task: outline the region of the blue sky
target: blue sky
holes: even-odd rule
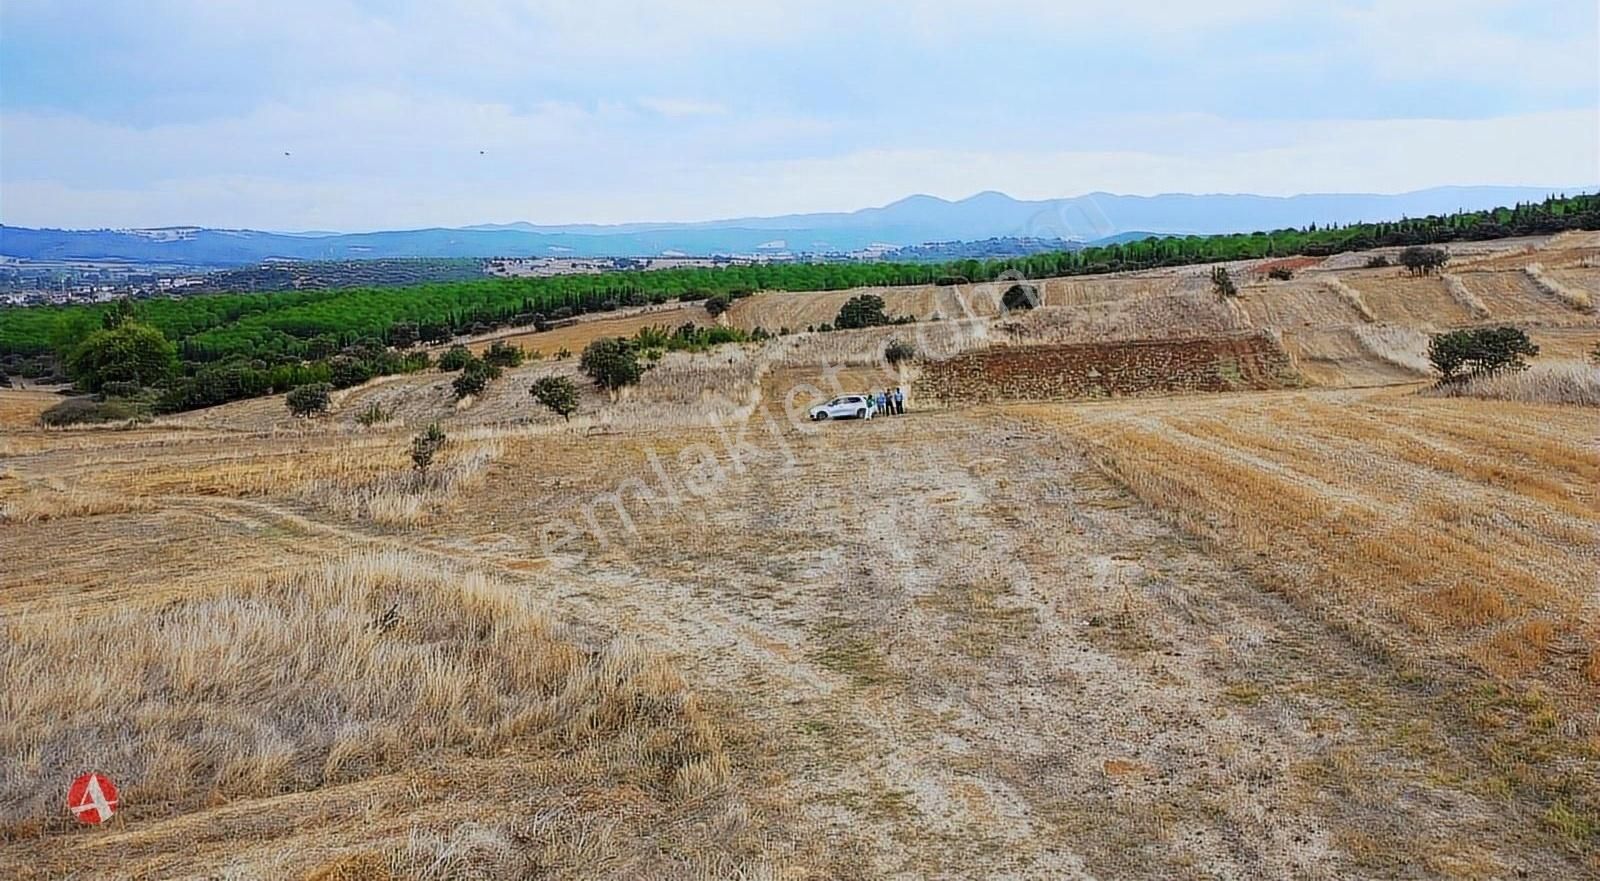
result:
[[[632,3],[615,0],[281,0],[253,3],[224,0],[0,0],[0,220],[16,225],[81,227],[178,225],[351,230],[527,220],[544,223],[674,220],[862,208],[921,191],[955,199],[989,188],[1032,199],[1092,192],[1394,192],[1446,184],[1566,186],[1600,181],[1600,16],[1594,0],[1531,3],[1488,0],[1372,0],[1315,4],[1253,0],[1184,4],[1138,0],[934,0],[913,4],[844,2]]]

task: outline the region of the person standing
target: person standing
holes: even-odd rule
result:
[[[876,398],[877,411],[881,415],[886,413],[887,401],[887,394],[885,390],[878,390]]]
[[[897,415],[904,415],[904,392],[903,387],[896,387],[894,391],[894,410]]]

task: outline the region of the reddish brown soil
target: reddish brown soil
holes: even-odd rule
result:
[[[988,400],[1049,400],[1291,387],[1299,383],[1288,356],[1273,339],[1261,333],[1227,337],[1090,344],[1002,347],[970,352],[926,366],[916,385],[919,400],[949,403]]]

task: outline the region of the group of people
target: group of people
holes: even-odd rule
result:
[[[869,399],[874,401],[878,413],[884,415],[903,415],[905,397],[903,388],[897,387],[893,389],[881,389],[874,393],[868,393]]]

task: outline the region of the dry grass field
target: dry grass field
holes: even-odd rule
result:
[[[627,310],[625,314],[614,317],[585,316],[574,323],[542,332],[522,330],[500,331],[474,339],[468,347],[479,354],[497,339],[521,347],[529,352],[537,352],[545,358],[555,358],[563,349],[577,356],[593,340],[605,337],[631,336],[644,327],[656,326],[674,329],[686,323],[704,327],[714,322],[701,304],[674,304]]]
[[[1600,409],[1568,389],[1590,389],[1600,318],[1536,282],[1530,264],[1570,293],[1596,284],[1588,238],[1465,251],[1447,279],[1410,279],[1329,259],[1284,282],[1246,281],[1237,304],[1209,298],[1204,269],[1050,282],[1035,313],[781,339],[668,357],[616,398],[589,389],[570,423],[538,410],[527,385],[573,365],[540,361],[509,371],[478,399],[455,403],[441,373],[386,378],[338,394],[328,417],[295,421],[275,397],[128,426],[44,430],[36,416],[58,397],[0,390],[0,876],[5,878],[1406,879],[1600,878]],[[1239,335],[1280,346],[1295,380],[1282,390],[972,404],[862,422],[810,424],[798,416],[819,396],[917,382],[930,362],[989,348]],[[1426,334],[1482,321],[1521,323],[1546,351],[1533,370],[1444,396],[1427,393]],[[108,827],[77,826],[63,806],[66,783],[93,767],[119,782],[123,805]],[[761,294],[739,301],[731,320],[772,328],[827,311],[799,295]],[[437,420],[450,437],[426,478],[409,468],[411,435]],[[891,337],[914,343],[921,361],[887,369],[880,354]],[[948,288],[893,293],[933,308]],[[355,417],[375,403],[392,417],[369,427]]]

